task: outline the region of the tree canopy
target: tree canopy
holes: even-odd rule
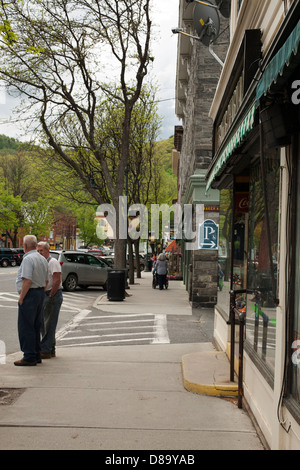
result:
[[[97,203],[103,203],[103,193],[91,184],[91,173],[95,167],[102,172],[110,197],[117,209],[118,197],[123,194],[129,157],[130,127],[133,110],[140,96],[151,58],[150,51],[151,24],[150,13],[150,0],[12,0],[0,3],[0,76],[11,90],[18,91],[23,100],[22,111],[40,133],[40,142],[52,149],[52,158],[60,161],[78,176]],[[119,128],[120,138],[120,150],[116,170],[116,178],[113,178],[107,159],[111,135],[102,134],[102,119],[105,115],[107,99],[122,107],[122,122]],[[124,244],[119,243],[116,252],[117,258],[123,259]],[[106,77],[107,63],[113,76]]]

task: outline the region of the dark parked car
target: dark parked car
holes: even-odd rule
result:
[[[145,268],[145,260],[142,254],[139,255],[140,265],[140,269],[142,272]],[[137,267],[136,255],[134,253],[133,255],[134,269],[138,268]],[[129,268],[129,260],[127,255],[127,268]]]
[[[108,270],[112,270],[109,265],[99,258],[85,252],[67,251],[62,251],[59,256],[58,259],[62,267],[62,281],[64,289],[68,291],[74,291],[77,287],[86,288],[89,286],[102,286],[106,291],[107,287]]]
[[[21,264],[24,254],[24,249],[22,248],[13,248],[13,252],[15,253],[16,264],[19,265]]]
[[[17,256],[13,249],[9,248],[2,248],[4,247],[0,248],[0,265],[3,267],[12,266],[16,266],[17,264]]]
[[[110,256],[104,256],[100,258],[102,259],[100,260],[102,260],[111,267],[113,268],[114,266],[114,257]]]

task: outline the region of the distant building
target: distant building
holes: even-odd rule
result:
[[[64,249],[69,250],[76,249],[77,223],[77,219],[71,212],[67,214],[55,212],[54,217],[54,222],[51,228],[50,233],[41,238],[41,240],[46,241],[50,244],[51,249]]]

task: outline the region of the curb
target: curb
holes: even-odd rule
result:
[[[229,362],[225,352],[214,351],[206,351],[204,352],[189,354],[182,357],[182,368],[183,380],[185,389],[193,393],[217,397],[234,397],[238,396],[238,384],[234,383],[229,380]]]

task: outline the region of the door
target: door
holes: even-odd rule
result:
[[[104,285],[107,279],[107,269],[105,263],[93,256],[89,255],[85,255],[86,264],[87,264],[88,283],[91,285]]]

